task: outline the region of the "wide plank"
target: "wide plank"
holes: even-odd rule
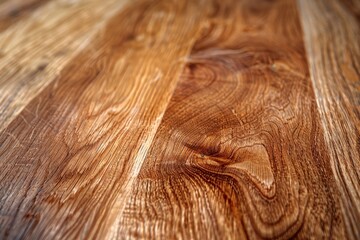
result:
[[[211,1],[211,11],[207,12],[206,28],[194,46],[180,81],[168,106],[153,143],[132,189],[132,193],[124,211],[114,223],[109,239],[118,239],[126,236],[138,239],[296,239],[345,239],[347,235],[341,209],[338,189],[332,171],[309,74],[296,2],[290,0],[272,1],[252,0],[234,1]]]
[[[330,155],[330,165],[341,195],[342,215],[346,222],[348,234],[348,239],[360,239],[360,111],[360,1],[354,0],[335,0],[331,1],[323,0],[298,0],[304,32],[304,36],[310,71],[322,124],[324,129],[326,142]]]
[[[207,7],[204,1],[184,1],[170,0],[157,1],[139,0],[130,2],[110,20],[108,24],[94,37],[92,42],[62,70],[56,80],[51,83],[22,110],[0,134],[0,217],[0,237],[12,239],[86,239],[103,238],[117,215],[121,213],[129,195],[129,191],[151,143],[184,65],[183,59],[187,56],[199,32],[197,23],[202,13],[199,9]]]

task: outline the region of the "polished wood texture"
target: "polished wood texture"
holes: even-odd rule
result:
[[[360,120],[360,5],[360,1],[350,0],[344,2],[323,0],[319,1],[299,1],[304,29],[304,33],[308,55],[308,60],[319,112],[321,116],[321,122],[323,126],[330,158],[330,163],[341,197],[342,213],[350,235],[356,239],[360,239]],[[326,15],[319,13],[327,11]]]
[[[355,0],[276,0],[272,1],[260,0],[158,0],[5,0],[0,3],[0,179],[0,239],[290,239],[360,239],[360,142],[359,127],[360,3]]]

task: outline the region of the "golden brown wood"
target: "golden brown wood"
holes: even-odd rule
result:
[[[171,100],[142,169],[124,213],[119,216],[117,237],[124,236],[157,239],[229,239],[286,238],[343,239],[347,237],[339,203],[339,194],[331,169],[323,138],[323,134],[309,77],[295,1],[257,1],[245,0],[239,2],[227,1],[212,5],[213,11],[209,13],[208,27],[194,47],[186,68]]]
[[[0,33],[0,70],[0,130],[6,127],[36,95],[40,92],[51,82],[57,79],[62,68],[84,48],[97,31],[102,28],[106,20],[124,5],[125,0],[105,0],[100,2],[97,0],[78,0],[74,1],[62,0],[54,0],[37,10],[30,16],[17,21],[12,27]]]
[[[0,136],[1,194],[1,235],[10,238],[54,238],[58,239],[95,238],[101,237],[109,226],[108,222],[121,210],[133,181],[148,149],[183,65],[180,60],[187,54],[197,33],[196,22],[198,18],[197,10],[200,6],[189,1],[179,2],[174,0],[157,2],[143,1],[134,2],[113,18],[89,46],[66,67],[62,70],[58,79],[43,90],[11,123]]]
[[[0,0],[0,239],[310,239],[359,239],[359,104],[359,1],[355,0],[239,0]]]
[[[360,1],[353,0],[337,1],[331,1],[321,0],[317,1],[307,0],[298,0],[301,12],[304,34],[311,76],[323,127],[325,131],[325,137],[330,156],[330,163],[341,197],[342,213],[347,225],[348,239],[360,239],[360,233],[360,116],[359,108],[360,98]]]

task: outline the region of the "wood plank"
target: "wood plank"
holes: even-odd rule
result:
[[[360,1],[344,0],[327,1],[323,0],[314,1],[310,0],[300,0],[299,3],[306,47],[312,82],[314,87],[318,107],[328,149],[330,153],[330,163],[341,197],[342,213],[347,225],[348,239],[360,239],[360,144],[360,63]]]
[[[34,99],[25,108],[4,130],[0,135],[0,197],[0,236],[5,238],[58,239],[85,239],[102,238],[117,215],[122,211],[134,179],[148,150],[183,67],[184,63],[181,59],[188,55],[200,28],[198,21],[202,13],[199,9],[206,9],[206,2],[168,0],[156,1],[139,0],[130,2],[121,12],[117,14],[83,51],[62,70],[57,80],[49,85]]]
[[[133,186],[133,191],[123,214],[119,215],[108,238],[120,239],[124,236],[142,239],[270,239],[274,238],[287,239],[346,239],[345,225],[340,206],[339,192],[332,171],[309,74],[295,0],[267,1],[256,0],[233,1],[212,1],[212,10],[207,16],[207,28],[195,45],[157,133],[137,179]]]
[[[25,17],[21,19],[6,30],[0,33],[0,70],[0,113],[0,130],[4,129],[21,111],[33,98],[51,82],[57,79],[62,68],[84,48],[95,34],[115,12],[123,6],[126,0],[105,0],[100,2],[97,0],[78,0],[74,1],[62,0],[54,0],[33,12],[29,17]]]
[[[0,0],[0,239],[122,239],[126,238],[167,239],[230,239],[294,238],[359,239],[360,235],[360,145],[359,122],[360,70],[360,2],[356,0],[297,0],[283,0],[272,1],[260,0],[156,0]]]

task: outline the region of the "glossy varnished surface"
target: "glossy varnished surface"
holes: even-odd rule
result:
[[[0,3],[0,239],[290,239],[358,239],[360,235],[359,89],[360,48],[359,43],[359,2],[355,0],[314,1],[310,0],[240,0],[185,1],[121,0],[6,0]]]

